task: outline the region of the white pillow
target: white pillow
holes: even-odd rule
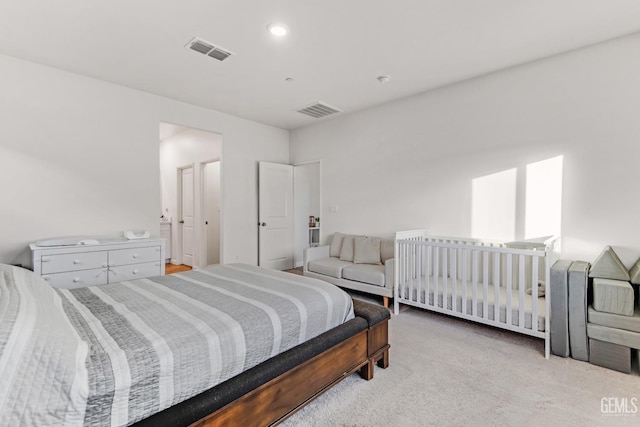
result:
[[[342,243],[340,253],[340,260],[352,262],[354,257],[354,236],[350,235],[344,235],[342,239]]]
[[[330,256],[333,257],[340,257],[340,255],[343,239],[345,235],[341,233],[337,232],[333,235],[330,245]]]
[[[377,237],[361,236],[357,236],[354,240],[354,251],[353,260],[354,264],[374,264],[381,265],[381,260],[380,251],[381,239]]]

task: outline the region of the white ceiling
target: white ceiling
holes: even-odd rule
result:
[[[287,129],[291,129],[328,119],[313,119],[294,111],[316,101],[322,101],[348,113],[490,72],[585,46],[640,30],[640,1],[633,0],[198,0],[0,0],[0,53],[52,66]],[[238,54],[220,62],[183,48],[195,35]],[[283,21],[291,32],[285,39],[277,39],[266,32],[267,24]],[[392,76],[390,83],[381,84],[375,79],[380,73]],[[295,78],[294,82],[284,82],[287,77]]]

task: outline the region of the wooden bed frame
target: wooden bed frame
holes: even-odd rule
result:
[[[356,372],[365,380],[373,379],[375,365],[385,369],[389,364],[389,338],[388,323],[391,317],[388,308],[353,299],[354,318],[324,333],[263,362],[197,395],[134,423],[132,427],[219,426],[265,426],[278,424],[343,379]]]
[[[373,378],[375,363],[383,369],[389,366],[388,318],[361,331],[248,393],[193,424],[192,427],[217,426],[258,426],[275,425],[281,422],[328,389],[357,371],[363,379],[369,380]]]

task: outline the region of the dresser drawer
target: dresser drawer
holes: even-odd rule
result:
[[[63,254],[49,255],[43,256],[41,262],[42,274],[65,272],[90,269],[103,268],[107,266],[107,251],[98,251],[94,252],[82,252]]]
[[[151,247],[146,247],[126,249],[114,250],[109,251],[109,267],[134,264],[145,263],[156,261],[160,261],[161,251],[161,246],[149,246]]]
[[[106,284],[108,277],[106,268],[99,268],[101,269],[82,270],[78,271],[50,274],[46,274],[42,276],[52,287],[63,289],[70,289],[95,285]]]
[[[159,260],[154,262],[112,267],[109,268],[109,283],[133,280],[147,277],[158,276],[161,274],[161,264]]]

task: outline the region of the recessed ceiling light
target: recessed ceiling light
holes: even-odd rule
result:
[[[287,27],[281,24],[270,24],[267,28],[270,33],[275,36],[280,37],[285,36],[288,32],[288,31]]]

